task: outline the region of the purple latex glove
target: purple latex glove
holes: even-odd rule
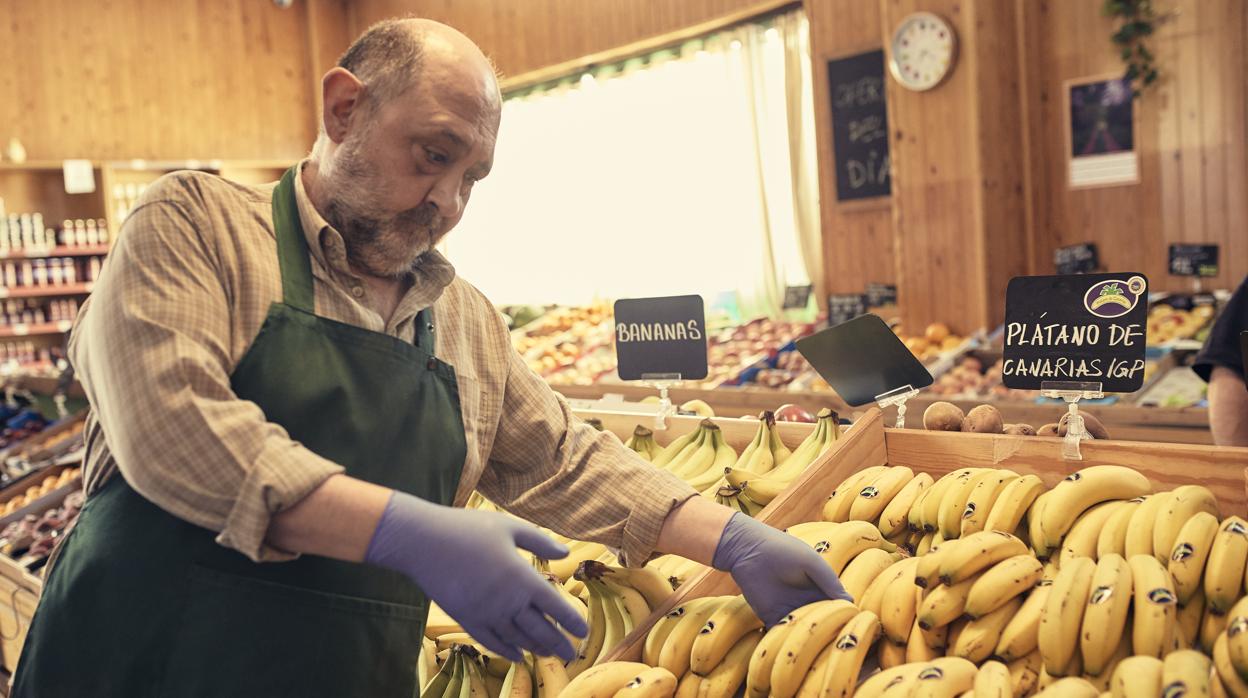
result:
[[[365,557],[365,562],[400,572],[410,578],[477,641],[513,662],[522,661],[521,649],[543,656],[556,655],[570,662],[575,656],[575,649],[551,620],[579,637],[589,631],[583,618],[516,552],[518,547],[550,560],[566,557],[569,550],[532,526],[499,513],[461,509],[439,505],[396,491],[391,497],[375,531]]]
[[[712,563],[717,570],[730,572],[748,603],[767,626],[773,625],[796,608],[825,599],[852,599],[843,587],[833,569],[810,547],[798,539],[737,511],[729,520],[720,538]]]

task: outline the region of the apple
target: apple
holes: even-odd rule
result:
[[[790,422],[813,423],[817,422],[817,418],[812,414],[800,406],[791,403],[783,405],[775,411],[775,420],[779,422]]]

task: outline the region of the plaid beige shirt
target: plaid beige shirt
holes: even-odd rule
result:
[[[254,340],[271,303],[281,301],[281,284],[271,212],[272,184],[252,188],[198,172],[169,174],[150,186],[124,225],[96,287],[77,318],[69,353],[93,408],[87,424],[86,481],[89,496],[117,471],[142,495],[176,516],[219,533],[216,541],[260,562],[294,557],[264,542],[271,517],[294,504],[342,468],[293,441],[282,427],[267,421],[257,405],[232,394],[229,376]],[[433,304],[436,354],[456,368],[468,449],[455,503],[462,505],[474,488],[513,513],[571,537],[598,541],[621,550],[626,560],[638,565],[651,555],[662,524],[672,507],[695,493],[688,486],[636,457],[612,436],[599,433],[572,416],[566,403],[533,374],[513,349],[502,317],[479,291],[455,275],[452,265],[437,252],[429,253],[389,322],[367,305],[365,287],[347,264],[343,239],[315,210],[296,176],[299,213],[311,249],[317,313],[325,317],[413,342],[417,312]]]

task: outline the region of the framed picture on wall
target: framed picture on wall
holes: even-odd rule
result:
[[[1066,129],[1066,142],[1068,158],[1068,183],[1071,188],[1096,187],[1135,183],[1139,181],[1138,158],[1135,141],[1134,107],[1131,86],[1120,75],[1069,80],[1065,83]]]

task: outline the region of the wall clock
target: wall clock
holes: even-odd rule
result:
[[[904,87],[917,91],[929,90],[939,85],[952,69],[956,60],[957,42],[953,28],[942,18],[929,12],[919,12],[907,16],[898,26],[893,35],[890,56],[890,71],[895,79]]]

